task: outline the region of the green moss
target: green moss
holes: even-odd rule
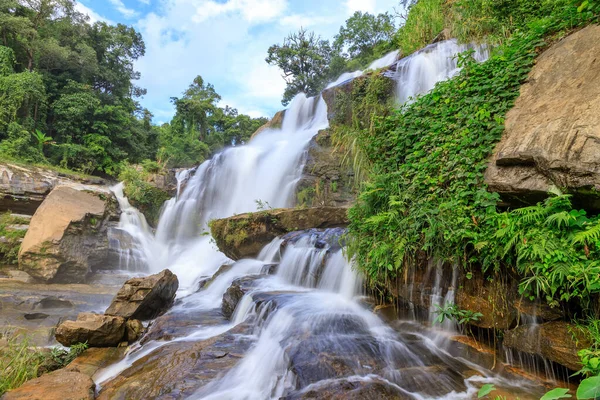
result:
[[[163,204],[172,197],[166,192],[157,188],[148,182],[149,174],[145,171],[140,171],[132,166],[124,166],[118,178],[126,183],[124,191],[130,202],[144,214],[151,225],[156,226],[158,221]]]

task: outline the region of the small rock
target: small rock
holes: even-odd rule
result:
[[[137,340],[141,337],[144,331],[144,327],[141,321],[134,319],[127,321],[126,325],[126,329],[127,339],[129,343],[135,342]]]
[[[78,372],[62,370],[58,370],[27,382],[20,387],[5,394],[1,400],[81,400],[94,399],[95,395],[95,384],[89,376]]]
[[[141,278],[133,278],[127,281],[119,291],[104,314],[108,315],[117,316],[129,319],[147,320],[152,319],[164,312],[173,304],[178,286],[178,279],[170,270],[166,269],[160,273]]]
[[[67,321],[59,325],[55,333],[56,340],[65,346],[69,347],[78,343],[86,343],[91,347],[111,347],[116,346],[123,341],[126,331],[126,322],[124,318],[116,316],[103,315],[91,313],[80,313],[76,321]]]
[[[45,319],[49,316],[48,314],[40,313],[28,313],[23,315],[26,320],[41,320]]]

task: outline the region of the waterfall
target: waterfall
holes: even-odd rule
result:
[[[394,329],[363,303],[363,279],[344,255],[343,228],[295,232],[276,238],[261,251],[257,259],[231,260],[217,250],[207,231],[210,220],[256,210],[265,207],[293,207],[295,187],[302,176],[310,141],[319,131],[328,127],[326,104],[321,97],[309,98],[302,94],[295,97],[285,115],[281,128],[264,130],[245,145],[225,149],[193,170],[180,171],[177,175],[177,195],[165,203],[156,231],[152,231],[141,214],[131,207],[123,195],[121,183],[113,189],[123,212],[118,230],[128,234],[132,242],[121,254],[122,268],[156,272],[168,267],[179,277],[178,303],[163,317],[168,330],[166,337],[160,335],[161,323],[149,327],[154,336],[132,348],[124,359],[98,372],[94,379],[100,389],[109,391],[111,383],[126,385],[134,392],[154,379],[159,382],[167,377],[177,398],[198,399],[281,399],[317,398],[331,389],[338,399],[343,391],[358,390],[352,398],[378,398],[379,393],[391,398],[433,398],[462,399],[473,398],[483,382],[527,391],[531,386],[515,377],[505,379],[439,345],[437,332],[411,321],[402,323]],[[469,48],[450,41],[436,44],[397,63],[394,76],[398,83],[398,101],[403,102],[432,88],[436,83],[457,73],[456,54]],[[194,363],[208,362],[209,366],[199,374],[194,368],[182,370],[161,369],[159,373],[142,367],[149,356],[169,357],[168,346],[201,342],[201,353],[179,353],[174,357],[194,359]],[[432,309],[453,301],[456,273],[447,291],[439,278],[431,299]],[[374,69],[390,66],[397,60],[398,52],[393,52],[369,66]],[[363,73],[359,71],[343,75],[328,87],[334,86]],[[233,360],[224,371],[214,370],[214,363],[222,359]],[[230,320],[224,320],[226,299],[235,303]],[[181,327],[176,323],[182,318],[210,316]],[[486,55],[485,47],[476,47],[476,58],[483,59]],[[234,345],[241,342],[249,344],[241,350]],[[436,267],[436,276],[441,276],[441,264]],[[115,237],[115,244],[124,245]]]
[[[403,104],[418,95],[424,94],[433,89],[436,83],[446,80],[456,75],[460,71],[457,56],[469,50],[475,51],[473,55],[476,61],[481,62],[485,61],[489,56],[489,50],[487,45],[474,45],[460,44],[454,39],[433,44],[407,57],[400,60],[396,65],[396,70],[394,78],[397,82],[397,86],[396,97],[399,104]]]

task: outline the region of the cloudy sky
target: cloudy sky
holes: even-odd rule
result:
[[[271,116],[282,107],[280,102],[285,84],[278,69],[267,65],[264,60],[270,45],[281,42],[287,34],[302,27],[313,30],[325,38],[332,38],[347,18],[356,10],[374,13],[390,11],[398,4],[400,0],[79,0],[78,8],[89,15],[92,21],[103,20],[114,23],[123,23],[134,26],[142,34],[146,44],[146,54],[135,66],[143,74],[139,85],[147,89],[148,93],[142,100],[142,105],[154,112],[156,122],[167,122],[174,113],[169,98],[179,96],[198,74],[212,84],[223,98],[222,105],[226,104],[252,116]]]

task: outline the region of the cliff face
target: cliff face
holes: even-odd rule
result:
[[[539,201],[554,186],[573,195],[576,203],[588,209],[600,210],[600,84],[600,40],[600,25],[591,25],[561,40],[539,56],[527,82],[523,86],[514,107],[506,116],[505,132],[490,161],[485,177],[490,190],[500,193],[505,201],[514,205]]]

